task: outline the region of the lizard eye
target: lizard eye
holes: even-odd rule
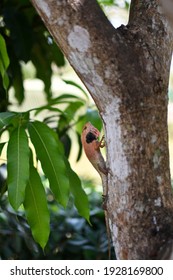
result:
[[[86,125],[83,129],[83,131],[87,129],[87,127]]]

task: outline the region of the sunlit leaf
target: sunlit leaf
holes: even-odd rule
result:
[[[28,128],[32,143],[33,143],[37,154],[37,156],[41,163],[43,170],[49,181],[50,187],[54,193],[55,197],[59,202],[61,204],[65,207],[67,203],[69,196],[69,180],[64,160],[64,156],[62,150],[62,145],[57,136],[55,132],[43,123],[37,121],[30,123]]]
[[[7,149],[7,168],[8,176],[7,180],[8,186],[8,192],[9,200],[14,209],[17,210],[22,203],[23,203],[25,195],[25,190],[29,177],[29,153],[28,140],[26,132],[25,132],[24,128],[19,126],[11,133],[10,138]]]
[[[48,240],[49,235],[50,231],[50,217],[48,207],[47,205],[46,194],[37,170],[33,167],[31,163],[30,164],[30,174],[29,181],[26,187],[24,205],[24,207],[26,211],[26,216],[32,232],[32,234],[36,242],[38,242],[42,248],[44,248]]]
[[[114,5],[118,6],[118,4],[116,2],[118,1],[114,0],[97,0],[99,4],[101,4],[106,6],[110,6]]]

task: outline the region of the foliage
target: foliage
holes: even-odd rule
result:
[[[50,211],[51,231],[48,244],[43,251],[35,242],[32,237],[30,230],[26,221],[23,209],[21,209],[16,213],[10,206],[6,197],[1,198],[0,203],[0,259],[57,259],[62,260],[69,259],[108,259],[108,244],[103,211],[100,207],[101,203],[101,195],[91,189],[90,190],[89,199],[91,207],[91,220],[92,226],[90,226],[86,220],[78,215],[77,211],[73,206],[73,198],[71,197],[66,210],[57,204],[48,188],[46,189],[49,211]],[[88,182],[85,182],[85,185],[92,185]],[[114,256],[113,247],[112,249],[112,257]]]
[[[60,66],[64,65],[64,59],[62,54],[55,45],[36,13],[28,1],[19,2],[15,0],[13,1],[3,1],[1,4],[2,23],[0,29],[3,36],[0,37],[1,49],[1,60],[0,69],[4,87],[7,92],[11,85],[15,90],[15,95],[19,103],[23,102],[24,94],[21,60],[25,62],[32,61],[36,69],[37,76],[43,80],[45,85],[45,91],[47,95],[47,104],[41,107],[23,113],[11,112],[4,112],[0,113],[0,136],[6,130],[9,135],[9,139],[8,143],[0,143],[1,153],[5,145],[7,148],[7,166],[8,176],[7,181],[9,201],[14,210],[18,210],[21,205],[23,205],[34,239],[44,248],[48,240],[50,232],[50,214],[48,210],[46,195],[44,186],[40,177],[41,173],[37,166],[40,161],[44,175],[48,180],[51,189],[54,196],[61,205],[66,207],[71,193],[74,198],[74,203],[79,213],[89,221],[89,208],[88,199],[83,189],[79,178],[71,168],[67,158],[68,158],[72,145],[72,141],[68,133],[73,128],[77,136],[79,146],[78,161],[80,158],[82,149],[80,139],[81,128],[86,120],[87,122],[92,116],[98,122],[98,114],[93,110],[87,113],[88,96],[83,88],[71,81],[64,81],[81,91],[82,98],[66,93],[53,98],[50,89],[52,70],[51,66],[53,62]],[[48,110],[51,114],[45,119],[43,123],[31,120],[30,113],[34,112],[35,117],[44,110]],[[52,124],[54,129],[49,128],[46,123]],[[1,195],[7,190],[2,188]],[[83,114],[79,113],[83,106]],[[31,148],[31,141],[34,147],[35,148]],[[9,88],[8,85],[8,78],[9,76]]]
[[[52,97],[51,84],[51,79],[53,72],[52,67],[52,63],[54,63],[59,67],[65,66],[65,60],[62,53],[55,43],[31,4],[29,0],[25,0],[21,1],[17,0],[2,0],[0,6],[0,44],[2,52],[0,55],[4,57],[4,62],[3,69],[0,63],[0,71],[3,78],[3,85],[7,91],[12,85],[15,91],[15,96],[20,105],[23,102],[25,95],[23,83],[24,78],[22,68],[22,62],[26,63],[30,61],[32,62],[36,70],[36,77],[40,79],[44,82],[46,96],[48,100]],[[119,1],[111,0],[99,0],[98,3],[105,5],[119,5]],[[4,48],[3,37],[5,41],[9,58],[9,62],[7,59],[6,52]],[[124,1],[126,7],[128,7],[130,1]],[[7,98],[4,91],[3,98]],[[6,72],[9,63],[8,71]]]
[[[86,108],[85,102],[81,99],[76,100],[76,96],[65,94],[54,99],[50,99],[49,103],[41,108],[36,108],[32,110],[36,115],[43,110],[48,109],[54,113],[44,121],[55,126],[54,130],[50,128],[44,123],[30,120],[30,111],[21,113],[13,112],[6,112],[0,113],[0,135],[6,130],[9,134],[9,142],[0,143],[1,153],[7,145],[7,162],[8,180],[7,180],[9,200],[15,211],[23,204],[26,211],[27,219],[35,239],[44,249],[48,239],[50,230],[49,225],[49,214],[46,201],[44,187],[41,181],[39,171],[35,166],[38,166],[38,161],[40,162],[45,175],[48,179],[50,187],[55,197],[60,204],[65,207],[68,203],[70,192],[74,198],[74,203],[79,213],[89,221],[89,206],[87,197],[83,189],[79,178],[71,168],[67,158],[69,154],[72,140],[68,134],[69,130],[73,129],[76,133],[79,145],[79,151],[77,159],[79,161],[81,154],[81,146],[80,137],[81,127],[86,122],[93,119],[94,123],[98,122],[98,113],[94,110],[89,111],[83,115],[75,116],[78,111],[82,107]],[[66,104],[66,109],[62,110],[57,107]],[[34,151],[31,147],[31,141],[34,146]],[[4,189],[0,192],[4,194]],[[42,228],[41,233],[40,235],[40,228]]]
[[[36,69],[36,77],[40,78],[44,82],[45,88],[45,92],[48,100],[52,96],[51,87],[51,79],[53,71],[52,68],[52,61],[59,67],[65,64],[64,56],[54,42],[44,26],[40,18],[35,11],[32,6],[29,0],[20,1],[18,0],[2,0],[0,6],[0,32],[5,40],[10,63],[8,69],[7,73],[10,80],[8,89],[9,89],[12,85],[15,91],[15,96],[20,105],[24,99],[24,94],[23,77],[22,66],[21,62],[26,63],[31,60]]]
[[[28,113],[7,113],[0,113],[0,123],[3,131],[8,130],[10,137],[7,148],[7,166],[8,176],[7,180],[9,201],[14,209],[16,210],[23,204],[26,210],[27,216],[33,235],[40,245],[44,248],[47,242],[49,234],[49,215],[47,207],[47,203],[44,197],[44,188],[37,170],[34,166],[33,161],[34,156],[31,149],[30,150],[27,134],[29,134],[30,140],[34,144],[36,156],[35,161],[40,160],[44,174],[48,179],[50,187],[55,197],[60,204],[65,207],[69,199],[69,194],[71,190],[75,199],[75,204],[79,212],[89,221],[89,211],[88,200],[86,195],[82,188],[80,181],[77,176],[72,170],[68,162],[67,158],[65,158],[62,146],[57,134],[45,124],[38,121],[30,122]],[[40,226],[42,229],[42,235],[40,235]],[[78,197],[80,194],[80,204]],[[33,215],[34,209],[35,211],[35,215]]]
[[[9,65],[9,58],[7,52],[6,46],[4,38],[0,35],[0,71],[2,78],[3,83],[3,87],[7,90],[9,84],[9,80],[7,74],[7,72],[6,72]]]
[[[46,245],[50,232],[50,213],[47,200],[44,182],[41,180],[44,175],[48,180],[50,188],[54,196],[60,205],[66,207],[71,196],[73,196],[74,204],[80,214],[89,222],[89,205],[87,196],[82,187],[80,179],[71,168],[68,159],[72,146],[71,130],[78,142],[78,154],[76,160],[80,159],[82,151],[80,136],[82,128],[85,122],[90,121],[101,130],[101,121],[95,108],[91,106],[87,93],[82,87],[72,81],[63,81],[67,84],[72,86],[80,92],[80,96],[66,92],[59,96],[52,96],[51,81],[53,73],[53,65],[60,67],[65,66],[65,60],[63,55],[44,26],[44,25],[32,6],[29,0],[20,1],[18,0],[2,0],[0,4],[0,112],[0,137],[6,131],[9,136],[9,141],[0,143],[0,153],[7,147],[7,168],[8,174],[7,183],[0,188],[1,196],[6,194],[7,189],[9,201],[14,210],[24,209],[35,241],[39,243],[43,249]],[[47,101],[45,105],[22,113],[12,112],[8,112],[8,98],[9,90],[13,87],[16,99],[19,105],[25,100],[24,78],[22,65],[28,62],[32,62],[36,70],[36,77],[40,79],[44,82],[44,90],[46,95]],[[37,116],[43,111],[48,112],[48,116],[41,122],[37,121]],[[108,5],[112,4],[116,4],[117,1],[107,1],[103,0],[98,2]],[[14,214],[12,209],[9,213]],[[41,168],[38,167],[41,162]]]

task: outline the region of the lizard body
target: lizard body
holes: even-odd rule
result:
[[[87,157],[91,163],[97,171],[101,177],[103,185],[104,185],[105,181],[105,176],[107,179],[107,170],[105,161],[101,153],[100,148],[104,147],[106,145],[102,142],[104,141],[104,136],[99,142],[98,139],[100,133],[97,128],[96,128],[89,122],[85,124],[85,125],[83,128],[81,139],[84,150]]]
[[[99,142],[98,138],[100,135],[100,133],[98,129],[93,126],[90,122],[87,122],[84,126],[82,132],[81,139],[84,150],[87,157],[99,174],[101,178],[103,187],[103,207],[105,214],[105,219],[108,238],[109,256],[109,260],[110,258],[110,232],[108,218],[107,208],[108,188],[107,178],[108,172],[105,161],[101,153],[100,148],[104,147],[105,146],[104,139],[104,135]]]
[[[106,197],[107,195],[107,176],[108,172],[107,170],[105,161],[101,153],[100,148],[102,148],[106,145],[105,144],[104,142],[103,144],[104,138],[103,136],[99,142],[98,139],[98,138],[100,134],[100,131],[96,128],[89,122],[87,122],[83,127],[81,139],[84,150],[87,157],[99,174],[102,180],[103,190],[103,197]]]

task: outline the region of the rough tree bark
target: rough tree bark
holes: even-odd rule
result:
[[[109,222],[116,255],[118,259],[146,259],[171,258],[171,249],[166,258],[162,252],[166,252],[166,248],[171,248],[173,237],[173,199],[170,180],[167,123],[167,95],[169,72],[172,49],[172,36],[158,0],[150,0],[142,1],[132,0],[128,25],[115,29],[108,20],[95,0],[32,0],[33,4],[61,49],[91,94],[98,108],[104,124],[107,144],[107,164],[110,171],[108,175],[109,188],[108,195],[108,208]]]

